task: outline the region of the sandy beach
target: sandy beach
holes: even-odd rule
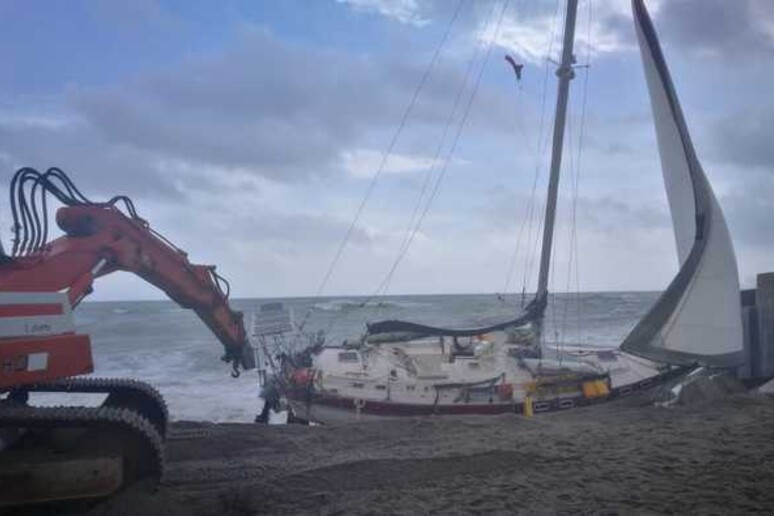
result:
[[[633,399],[526,419],[519,416],[402,419],[315,427],[232,424],[177,423],[172,426],[167,452],[167,471],[159,488],[152,490],[140,485],[90,509],[90,515],[276,514],[565,513],[583,512],[644,513],[744,513],[774,510],[774,397],[760,394],[737,394],[723,399],[675,409],[647,406],[645,399]]]

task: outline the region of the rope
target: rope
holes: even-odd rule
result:
[[[588,0],[587,52],[586,61],[587,66],[585,70],[582,97],[581,122],[580,126],[577,165],[578,168],[575,195],[576,200],[579,186],[581,167],[587,104],[588,84],[591,64],[592,48],[591,39],[593,19],[593,0]],[[579,254],[577,249],[578,241],[576,236],[575,243],[575,264],[577,320],[578,328],[578,342],[582,343],[582,327],[581,322],[582,312],[580,280]],[[577,232],[576,204],[573,207],[573,231]]]
[[[556,36],[560,18],[560,2],[556,0],[554,9],[555,14],[545,60],[541,106],[541,112],[538,136],[538,154],[535,166],[535,172],[525,223],[528,228],[527,239],[528,243],[533,239],[532,235],[535,217],[537,212],[535,203],[538,181],[541,175],[542,158],[549,139],[549,132],[545,130],[549,70],[550,58]],[[525,255],[524,271],[522,281],[522,294],[526,290],[528,278],[532,276],[532,270],[537,252],[537,240],[534,241],[532,252]],[[539,223],[537,235],[539,236],[542,223]]]
[[[581,328],[581,314],[579,260],[577,232],[577,206],[585,126],[587,102],[589,71],[591,60],[591,28],[593,20],[592,0],[589,1],[586,47],[586,62],[581,99],[580,122],[577,153],[575,160],[574,167],[572,167],[573,153],[569,154],[571,160],[572,180],[571,234],[570,241],[570,255],[568,260],[566,290],[567,294],[570,295],[573,263],[575,267],[575,301],[577,313],[578,343],[582,343]],[[564,333],[570,302],[569,297],[565,302],[562,326],[562,332]],[[572,130],[571,123],[568,129]]]
[[[528,148],[535,163],[535,170],[530,198],[527,204],[525,216],[521,221],[519,228],[515,245],[508,263],[506,278],[505,282],[501,291],[505,295],[509,290],[516,263],[522,243],[527,220],[530,216],[535,197],[537,181],[540,174],[540,140],[543,129],[542,124],[538,132],[534,145],[528,144]],[[515,116],[517,127],[524,141],[526,142],[531,139],[523,124],[521,117]],[[545,109],[545,98],[547,79],[547,74],[544,78],[543,99],[543,112]],[[517,105],[522,91],[521,82],[518,82],[518,88]],[[541,124],[544,122],[544,111],[541,115]],[[522,298],[522,308],[524,304],[524,300]],[[525,289],[522,289],[523,296]]]
[[[403,252],[399,255],[388,276],[383,295],[384,295],[395,270],[405,256],[432,204],[440,189],[440,186],[444,178],[459,141],[462,132],[466,124],[473,102],[474,101],[495,42],[499,34],[502,22],[510,0],[506,0],[503,4],[493,37],[489,42],[484,60],[477,77],[472,91],[464,110],[463,116],[459,124],[450,149],[440,173],[438,174],[429,198],[412,232]]]
[[[322,293],[331,277],[356,226],[368,202],[390,156],[414,108],[418,98],[426,83],[431,71],[437,62],[464,4],[464,0],[459,0],[456,8],[437,47],[428,63],[407,107],[403,114],[396,130],[392,137],[376,171],[369,183],[363,198],[357,209],[355,214],[316,292],[315,297],[319,297]],[[311,306],[305,314],[298,328],[303,330],[311,313]]]
[[[440,186],[447,171],[465,125],[488,62],[491,55],[491,51],[500,31],[501,25],[510,0],[506,0],[503,4],[493,37],[488,43],[486,55],[477,77],[454,136],[451,147],[437,176],[430,194],[420,215],[407,238],[405,237],[396,259],[387,274],[385,278],[372,295],[359,305],[363,307],[376,298],[384,298],[397,268],[406,254],[440,189]],[[433,166],[437,161],[441,152],[447,131],[456,113],[458,105],[479,50],[478,46],[473,57],[469,62],[465,76],[457,95],[452,113],[447,120],[447,126],[437,148],[433,160]],[[336,322],[348,314],[342,313],[332,319],[328,325],[328,332]],[[494,4],[484,28],[489,25],[497,4]],[[435,167],[434,165],[425,177],[429,178]],[[417,206],[421,205],[422,195],[420,195]]]
[[[575,227],[575,212],[577,204],[577,178],[578,172],[575,166],[574,156],[571,148],[568,152],[570,176],[570,187],[572,201],[571,214],[571,221],[570,240],[568,248],[567,272],[565,292],[566,295],[570,293],[570,289],[572,270],[572,266],[574,262],[574,253],[576,249],[575,240],[576,236]],[[566,325],[570,301],[568,297],[563,300],[561,323],[559,330],[561,337],[557,343],[557,350],[560,354],[560,362],[561,364],[564,348],[564,343],[566,339]],[[568,117],[568,141],[571,147],[573,140],[573,126],[572,117]]]
[[[375,299],[385,299],[389,286],[398,266],[407,253],[439,189],[441,182],[450,162],[474,99],[490,54],[492,46],[500,27],[508,2],[504,2],[494,39],[490,41],[485,59],[475,83],[453,141],[451,149],[447,155],[442,168],[437,176],[430,194],[421,213],[417,218],[417,213],[422,206],[422,201],[442,152],[445,141],[459,107],[465,88],[472,73],[479,53],[483,45],[478,45],[467,65],[465,74],[456,95],[451,113],[447,119],[442,135],[432,160],[432,167],[428,170],[408,228],[395,259],[385,277],[372,294],[359,304],[360,309],[365,307]],[[479,35],[481,39],[489,26],[496,11],[497,4],[495,2]],[[329,332],[334,325],[350,314],[345,312],[332,317],[327,326],[326,332]]]
[[[383,155],[379,165],[367,188],[364,196],[336,252],[332,261],[317,290],[316,296],[320,296],[328,282],[358,222],[380,176],[397,142],[399,136],[403,130],[413,110],[417,100],[426,83],[432,69],[436,64],[453,26],[461,10],[464,0],[459,0],[456,8],[443,36],[422,76],[404,113],[395,132],[392,137],[386,151]]]
[[[420,224],[432,201],[432,193],[428,200],[424,210],[420,216],[420,210],[431,179],[438,163],[449,131],[456,116],[466,86],[473,71],[479,52],[483,48],[483,44],[476,46],[473,55],[467,64],[465,73],[457,91],[450,114],[447,118],[442,134],[433,156],[431,168],[426,172],[421,191],[416,203],[407,229],[395,260],[385,277],[371,297],[381,297],[385,296],[398,265],[408,251]],[[479,34],[479,41],[483,37],[493,18],[497,4],[494,2],[486,21]],[[447,165],[451,154],[446,159]],[[433,192],[438,189],[434,188]]]

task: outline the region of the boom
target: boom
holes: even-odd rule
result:
[[[159,288],[183,308],[192,308],[218,338],[225,348],[224,360],[232,364],[235,372],[240,366],[246,369],[254,367],[245,332],[242,313],[230,308],[227,295],[220,286],[225,282],[216,274],[214,266],[193,264],[188,261],[187,254],[153,231],[144,219],[125,215],[113,204],[85,204],[60,208],[55,218],[65,234],[26,256],[8,260],[0,266],[0,291],[13,292],[49,292],[66,291],[71,304],[75,306],[92,291],[94,279],[118,271],[131,272]]]
[[[246,336],[242,313],[229,307],[227,282],[216,273],[214,266],[190,264],[186,253],[152,230],[149,224],[137,215],[131,200],[120,195],[100,204],[87,199],[61,170],[53,168],[42,174],[28,168],[17,171],[11,182],[11,204],[15,238],[9,254],[0,246],[0,456],[0,508],[19,504],[104,496],[145,478],[159,478],[163,470],[163,446],[169,420],[165,402],[156,390],[140,381],[78,377],[94,370],[89,336],[76,333],[71,309],[93,290],[94,279],[118,271],[131,272],[159,288],[182,307],[193,309],[226,348],[222,359],[230,363],[235,377],[241,368],[254,368],[254,357]],[[100,406],[35,407],[37,393],[98,393],[106,396]],[[56,221],[65,234],[49,242],[47,197],[54,196],[64,205],[57,210]]]
[[[66,292],[73,307],[91,292],[94,279],[120,270],[133,273],[159,288],[182,307],[193,309],[225,347],[223,360],[232,364],[234,375],[238,375],[239,367],[247,369],[254,367],[254,359],[246,338],[242,313],[231,309],[228,302],[228,292],[223,291],[221,284],[229,285],[215,272],[215,266],[190,264],[186,253],[152,230],[147,222],[138,216],[131,201],[125,197],[115,197],[105,204],[88,201],[59,169],[51,169],[44,175],[30,169],[22,169],[15,176],[11,188],[11,204],[15,222],[14,258],[6,258],[0,266],[0,292]],[[51,193],[66,205],[57,211],[56,221],[65,234],[47,244],[46,193]],[[128,216],[117,207],[119,200],[127,206]],[[29,196],[25,192],[25,183],[30,183]],[[38,206],[42,206],[43,214],[36,213]]]

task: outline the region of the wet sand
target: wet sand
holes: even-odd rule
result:
[[[152,492],[141,485],[91,509],[90,514],[153,515],[216,514],[411,514],[604,512],[623,513],[744,513],[774,510],[774,396],[739,394],[712,402],[674,409],[642,406],[646,400],[627,400],[528,419],[517,416],[400,419],[319,427],[189,423],[173,424],[167,450],[168,470],[159,488]]]

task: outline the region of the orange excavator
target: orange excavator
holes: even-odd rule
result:
[[[187,254],[152,229],[137,213],[131,200],[121,195],[102,203],[87,200],[62,170],[53,167],[44,173],[25,167],[15,174],[11,182],[11,206],[15,239],[9,253],[0,246],[0,506],[106,496],[140,480],[160,478],[164,465],[164,444],[168,419],[165,401],[154,388],[138,381],[81,377],[94,371],[89,337],[76,331],[71,310],[92,291],[93,280],[116,271],[129,271],[159,288],[182,307],[193,309],[224,346],[223,360],[231,365],[233,375],[254,367],[254,356],[246,336],[242,313],[229,307],[228,283],[216,273],[214,266],[190,264]],[[35,393],[104,393],[104,402],[98,406],[34,407]],[[55,216],[63,235],[49,242],[47,211],[52,196],[62,204]]]

